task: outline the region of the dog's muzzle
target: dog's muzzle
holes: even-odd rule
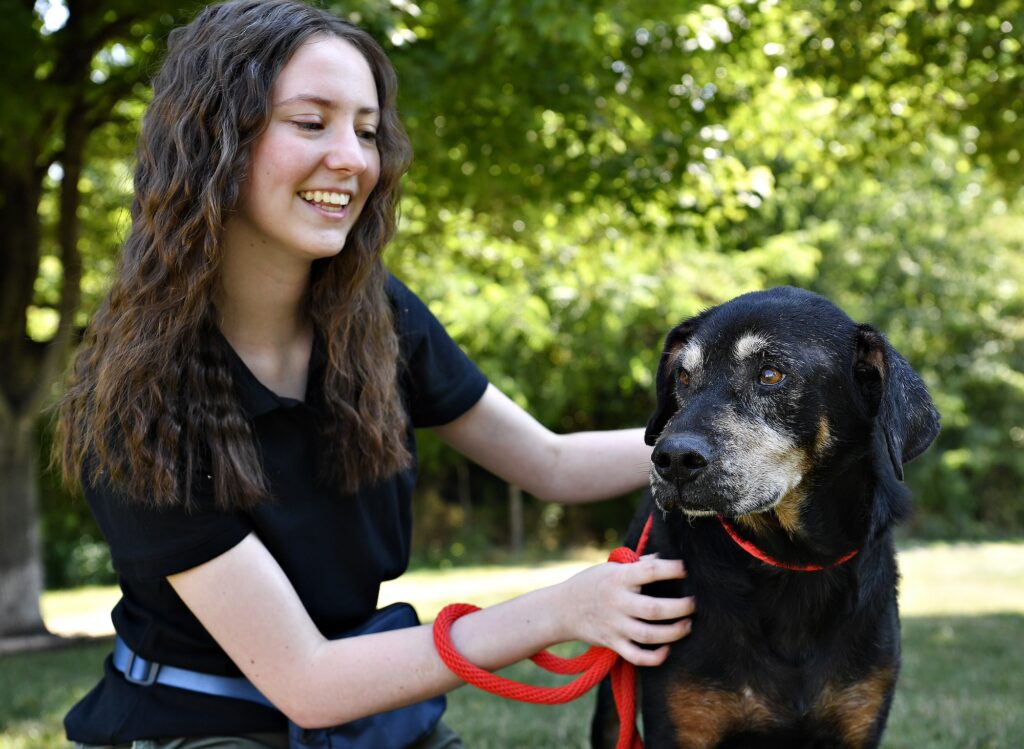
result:
[[[659,441],[652,454],[652,462],[655,473],[663,480],[679,488],[697,479],[714,457],[710,444],[699,436],[692,434],[681,434],[679,435],[670,435]]]
[[[700,492],[693,486],[714,461],[716,452],[707,440],[695,433],[682,433],[664,436],[656,445],[652,453],[652,495],[658,507],[665,513],[678,508],[691,515],[708,514],[713,508],[703,506],[703,501],[693,501]]]

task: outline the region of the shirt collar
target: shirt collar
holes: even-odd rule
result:
[[[293,408],[304,405],[302,401],[276,394],[259,381],[223,335],[218,331],[218,335],[224,348],[229,366],[243,410],[251,420],[275,410],[283,408]],[[326,362],[325,348],[321,334],[318,329],[314,335],[314,339],[309,366],[306,397],[308,402],[320,389]]]

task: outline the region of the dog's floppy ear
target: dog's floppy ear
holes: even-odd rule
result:
[[[903,481],[903,465],[924,452],[938,434],[940,417],[921,378],[891,345],[882,333],[868,325],[858,325],[857,332],[855,378],[884,439],[888,455],[896,478]]]
[[[656,408],[647,425],[645,435],[645,443],[650,446],[654,445],[668,421],[678,409],[674,393],[673,358],[683,343],[690,337],[697,327],[697,317],[682,323],[670,331],[666,337],[656,377]]]

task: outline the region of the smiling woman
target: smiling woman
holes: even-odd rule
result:
[[[545,500],[585,501],[620,495],[645,483],[648,454],[639,429],[555,436],[487,382],[416,295],[386,271],[380,256],[395,230],[399,179],[409,164],[410,146],[396,115],[396,75],[378,44],[363,30],[297,0],[234,0],[204,8],[192,23],[173,32],[142,127],[130,232],[112,289],[95,317],[74,366],[61,408],[57,446],[67,482],[79,483],[110,547],[122,595],[111,616],[118,637],[101,682],[67,714],[67,736],[82,745],[113,746],[146,739],[158,746],[295,747],[315,728],[344,724],[317,736],[345,749],[460,746],[459,739],[440,722],[444,693],[460,684],[435,653],[431,634],[402,603],[376,610],[380,585],[404,573],[410,554],[416,428],[430,428],[467,457]],[[635,664],[650,665],[665,659],[667,643],[688,634],[692,599],[652,599],[638,592],[647,583],[683,575],[681,563],[650,558],[633,565],[603,564],[466,617],[453,628],[456,647],[484,668],[500,668],[560,641],[581,640],[612,648]]]
[[[242,184],[239,208],[226,222],[223,243],[224,271],[242,270],[262,274],[259,266],[279,262],[277,254],[296,256],[294,266],[300,289],[304,288],[309,261],[339,253],[378,180],[381,164],[375,140],[380,118],[378,98],[373,74],[364,57],[349,43],[335,37],[313,37],[298,49],[278,77],[271,92],[273,105],[268,125],[253,147],[249,178]]]
[[[313,325],[300,304],[307,291],[311,261],[330,258],[341,252],[379,178],[381,165],[375,136],[380,125],[380,110],[374,76],[364,56],[350,43],[334,36],[316,36],[299,47],[280,73],[271,90],[272,109],[268,124],[253,146],[248,176],[241,185],[237,209],[226,219],[221,242],[221,286],[218,299],[219,327],[224,336],[257,378],[277,394],[300,400],[304,398],[313,338]],[[254,294],[262,300],[259,325],[255,325],[251,302]],[[280,315],[282,309],[291,309],[298,315]]]

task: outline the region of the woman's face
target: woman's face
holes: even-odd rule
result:
[[[365,57],[349,43],[334,36],[317,36],[301,46],[281,71],[270,94],[272,107],[269,125],[253,146],[248,179],[242,184],[238,210],[228,220],[225,233],[226,246],[254,253],[280,254],[309,261],[340,253],[380,175],[380,159],[375,138],[381,117],[375,81]]]

